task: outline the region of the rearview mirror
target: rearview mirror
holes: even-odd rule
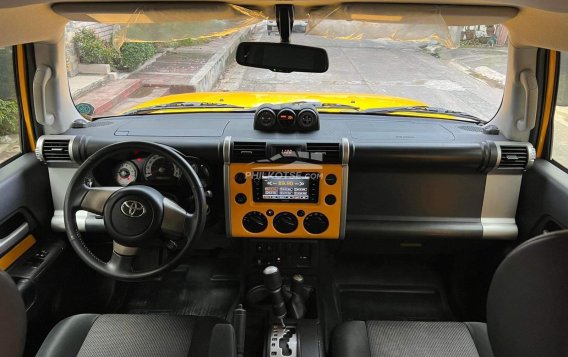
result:
[[[287,73],[294,72],[303,72],[322,73],[328,71],[329,63],[327,53],[324,49],[320,48],[282,43],[256,42],[244,42],[239,44],[236,55],[236,60],[238,64],[245,66],[268,69],[275,72],[283,72]]]

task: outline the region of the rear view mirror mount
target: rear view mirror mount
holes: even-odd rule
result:
[[[325,73],[328,69],[329,63],[327,52],[321,48],[283,43],[261,42],[243,42],[237,47],[236,58],[237,63],[244,66],[268,69],[274,72],[281,72],[285,73],[298,72]]]

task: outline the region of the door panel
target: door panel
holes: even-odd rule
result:
[[[517,219],[520,234],[522,239],[527,239],[545,232],[568,228],[568,53],[564,52],[560,53],[551,51],[549,55],[547,85],[543,87],[544,104],[539,139],[534,145],[538,147],[537,156],[543,158],[536,161],[531,170],[524,175],[518,210]]]
[[[46,166],[39,162],[32,152],[21,156],[0,168],[0,190],[2,198],[0,202],[0,238],[19,228],[24,223],[28,223],[28,234],[36,230],[40,231],[49,229],[50,220],[53,213],[53,209],[48,175]]]
[[[567,173],[549,161],[541,159],[536,161],[532,168],[524,175],[519,202],[517,218],[520,238],[524,240],[547,231],[557,230],[568,227],[568,173]]]

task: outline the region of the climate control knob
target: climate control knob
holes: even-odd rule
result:
[[[261,212],[253,211],[246,214],[243,218],[242,223],[245,229],[250,232],[255,233],[259,233],[265,230],[268,224],[267,218]]]
[[[286,234],[292,232],[296,229],[298,225],[298,221],[295,215],[289,212],[282,212],[275,216],[273,222],[274,227],[278,232]]]
[[[317,212],[307,215],[303,223],[303,224],[306,231],[312,234],[318,234],[322,233],[328,229],[329,225],[329,220],[324,214]]]

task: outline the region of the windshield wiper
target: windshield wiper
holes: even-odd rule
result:
[[[361,111],[361,113],[384,115],[403,115],[396,113],[407,112],[414,113],[435,114],[448,115],[460,118],[469,121],[477,123],[485,123],[485,121],[477,117],[467,113],[459,111],[450,110],[442,108],[426,106],[402,106],[400,107],[374,108],[368,109]]]
[[[348,109],[357,110],[361,109],[359,107],[346,104],[330,103],[324,103],[317,101],[295,101],[291,102],[287,102],[282,104],[291,105],[299,105],[310,104],[314,106],[319,109]]]
[[[181,109],[192,108],[223,108],[244,109],[244,107],[230,104],[209,102],[173,102],[171,103],[163,104],[141,108],[130,111],[125,113],[125,115],[146,114],[161,110]]]

